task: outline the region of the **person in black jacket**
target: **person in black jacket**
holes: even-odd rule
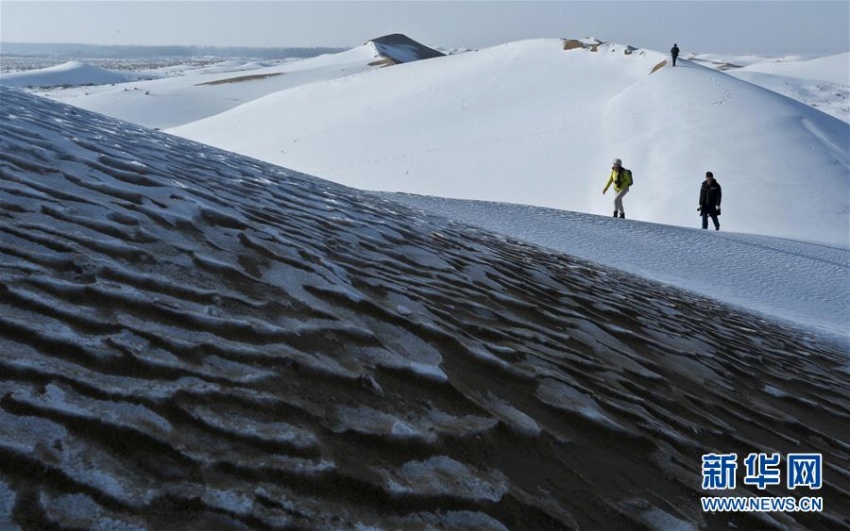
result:
[[[716,230],[720,229],[718,218],[720,214],[720,208],[722,193],[720,184],[715,180],[712,172],[706,172],[705,180],[702,184],[699,199],[699,206],[698,211],[701,212],[702,220],[702,229],[708,229],[708,218],[710,215]]]
[[[672,66],[675,67],[676,65],[676,61],[679,54],[679,49],[676,43],[674,43],[674,44],[670,51],[672,58]]]

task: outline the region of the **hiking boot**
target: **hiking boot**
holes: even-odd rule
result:
[[[625,217],[624,213],[620,211],[619,218],[624,219]]]
[[[616,218],[618,217],[618,212],[615,210],[613,214],[613,217]]]

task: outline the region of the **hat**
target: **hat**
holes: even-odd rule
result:
[[[622,164],[622,163],[621,159],[617,158],[615,158],[612,164],[615,166],[621,166]]]

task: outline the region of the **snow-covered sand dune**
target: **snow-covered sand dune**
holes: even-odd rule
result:
[[[181,75],[118,86],[108,86],[63,89],[47,92],[49,96],[76,106],[153,128],[170,128],[193,122],[224,112],[240,105],[285,89],[344,77],[380,68],[389,64],[414,61],[442,55],[438,52],[401,36],[389,35],[368,41],[362,45],[344,52],[291,61],[284,61],[275,65],[258,64],[248,72],[246,64],[239,64],[235,70],[232,62],[184,71]],[[40,86],[39,82],[47,69],[0,77],[0,83],[12,86]],[[73,79],[66,84],[73,84]]]
[[[106,86],[48,92],[53,98],[70,103],[76,106],[153,128],[173,127],[203,119],[226,111],[239,105],[284,89],[347,75],[377,67],[368,65],[378,57],[374,48],[365,45],[337,54],[317,57],[254,69],[250,72],[212,71],[207,66],[197,73],[187,72],[183,75],[117,86]],[[248,81],[247,75],[255,76]],[[0,81],[5,83],[6,75]]]
[[[850,124],[850,51],[839,54],[816,58],[792,56],[769,58],[753,56],[734,57],[724,57],[713,54],[691,54],[688,59],[713,68],[725,70],[732,76],[757,85],[806,104]]]
[[[611,197],[600,194],[615,156],[634,172],[636,183],[626,200],[628,217],[656,223],[692,226],[700,185],[706,171],[712,170],[724,188],[723,219],[726,230],[850,246],[850,130],[847,123],[801,103],[694,62],[683,61],[679,68],[662,67],[666,55],[612,43],[568,50],[559,38],[508,43],[487,49],[412,63],[282,90],[212,117],[172,129],[168,132],[363,189],[525,204],[596,214],[611,213]]]
[[[33,71],[27,71],[4,74],[0,80],[0,84],[12,87],[41,87],[105,85],[124,83],[138,80],[141,76],[132,72],[123,72],[105,69],[77,61],[71,61],[58,65]]]
[[[803,60],[785,60],[763,61],[745,66],[736,72],[756,72],[808,80],[821,81],[837,85],[850,85],[850,51],[839,54]]]
[[[441,218],[332,183],[0,87],[0,375],[0,527],[153,528],[456,528],[499,529],[841,528],[850,525],[850,389],[847,353],[821,336],[774,323],[671,288]],[[704,514],[699,507],[701,454],[765,452],[822,452],[824,513]],[[781,485],[762,491],[739,483],[734,495],[790,495]]]

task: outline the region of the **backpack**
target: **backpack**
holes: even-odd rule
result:
[[[624,169],[623,173],[624,177],[625,185],[631,187],[634,183],[632,172],[632,171],[628,169]]]
[[[634,184],[633,176],[631,170],[624,168],[623,167],[614,184],[619,188],[628,186],[629,187]]]

